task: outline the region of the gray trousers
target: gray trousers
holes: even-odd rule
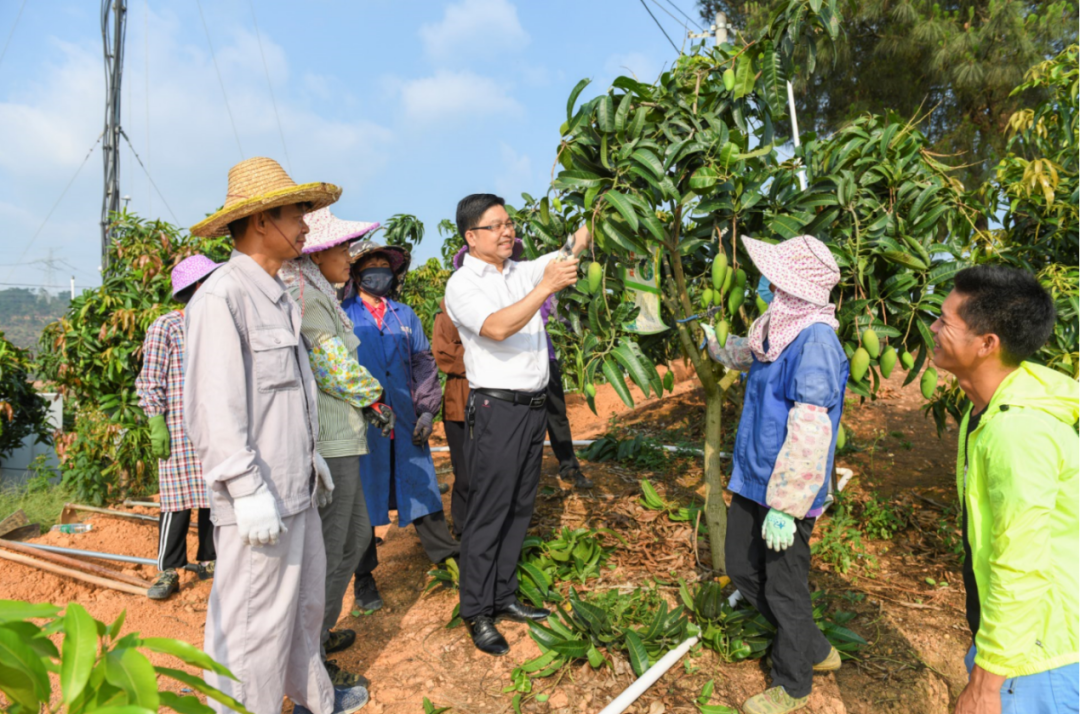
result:
[[[283,694],[317,714],[333,714],[334,691],[320,655],[320,634],[325,602],[326,560],[318,511],[313,507],[283,519],[286,528],[276,545],[251,547],[241,543],[235,525],[215,527],[217,568],[208,604],[204,648],[209,655],[232,671],[238,682],[205,670],[204,679],[210,684],[240,701],[255,714],[281,714]],[[208,705],[221,714],[232,710],[212,700]]]
[[[332,503],[320,511],[322,522],[322,533],[326,554],[326,569],[325,606],[321,636],[323,649],[329,635],[329,630],[335,626],[342,611],[344,597],[351,579],[360,561],[361,555],[366,552],[373,539],[373,532],[359,475],[359,456],[326,458],[335,486]]]

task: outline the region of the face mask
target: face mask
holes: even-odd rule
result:
[[[757,288],[758,294],[765,303],[771,303],[774,297],[773,293],[770,289],[770,280],[763,275],[760,279]]]
[[[360,274],[359,286],[363,291],[378,297],[384,297],[391,289],[394,278],[394,274],[392,269],[383,267],[365,268]]]

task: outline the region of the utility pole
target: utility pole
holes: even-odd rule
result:
[[[75,300],[75,277],[73,274],[70,279],[70,294],[71,300]]]
[[[127,10],[127,0],[102,0],[101,12],[106,76],[106,109],[103,145],[104,165],[104,185],[101,222],[101,247],[103,268],[108,268],[108,250],[112,232],[110,215],[119,210],[120,195],[119,178],[119,142],[121,135],[121,86]]]

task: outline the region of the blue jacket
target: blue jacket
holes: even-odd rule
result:
[[[765,506],[767,489],[778,455],[787,435],[788,413],[796,402],[827,408],[833,429],[832,441],[826,474],[833,474],[835,446],[849,371],[849,362],[833,329],[824,323],[815,323],[806,328],[785,348],[776,361],[766,364],[755,359],[748,376],[742,412],[735,443],[732,475],[728,487],[731,491]],[[814,500],[811,510],[821,508],[828,493],[828,478]]]
[[[418,518],[443,509],[429,446],[425,443],[418,447],[410,440],[418,417],[410,390],[414,379],[411,354],[431,350],[415,312],[405,304],[390,300],[381,330],[359,297],[351,297],[341,305],[354,324],[354,331],[360,342],[357,352],[358,361],[384,386],[383,399],[394,411],[396,421],[393,439],[383,438],[375,426],[368,427],[369,454],[360,457],[360,478],[372,526],[389,524],[389,510],[397,509],[401,528]]]

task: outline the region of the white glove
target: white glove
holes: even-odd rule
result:
[[[262,490],[252,494],[234,499],[233,506],[237,521],[237,526],[242,542],[250,546],[277,544],[280,534],[287,531],[280,517],[274,497],[269,491]]]
[[[327,507],[332,501],[332,496],[335,486],[333,482],[329,466],[322,456],[317,453],[314,456],[314,461],[317,478],[315,496],[316,506],[321,509]]]

